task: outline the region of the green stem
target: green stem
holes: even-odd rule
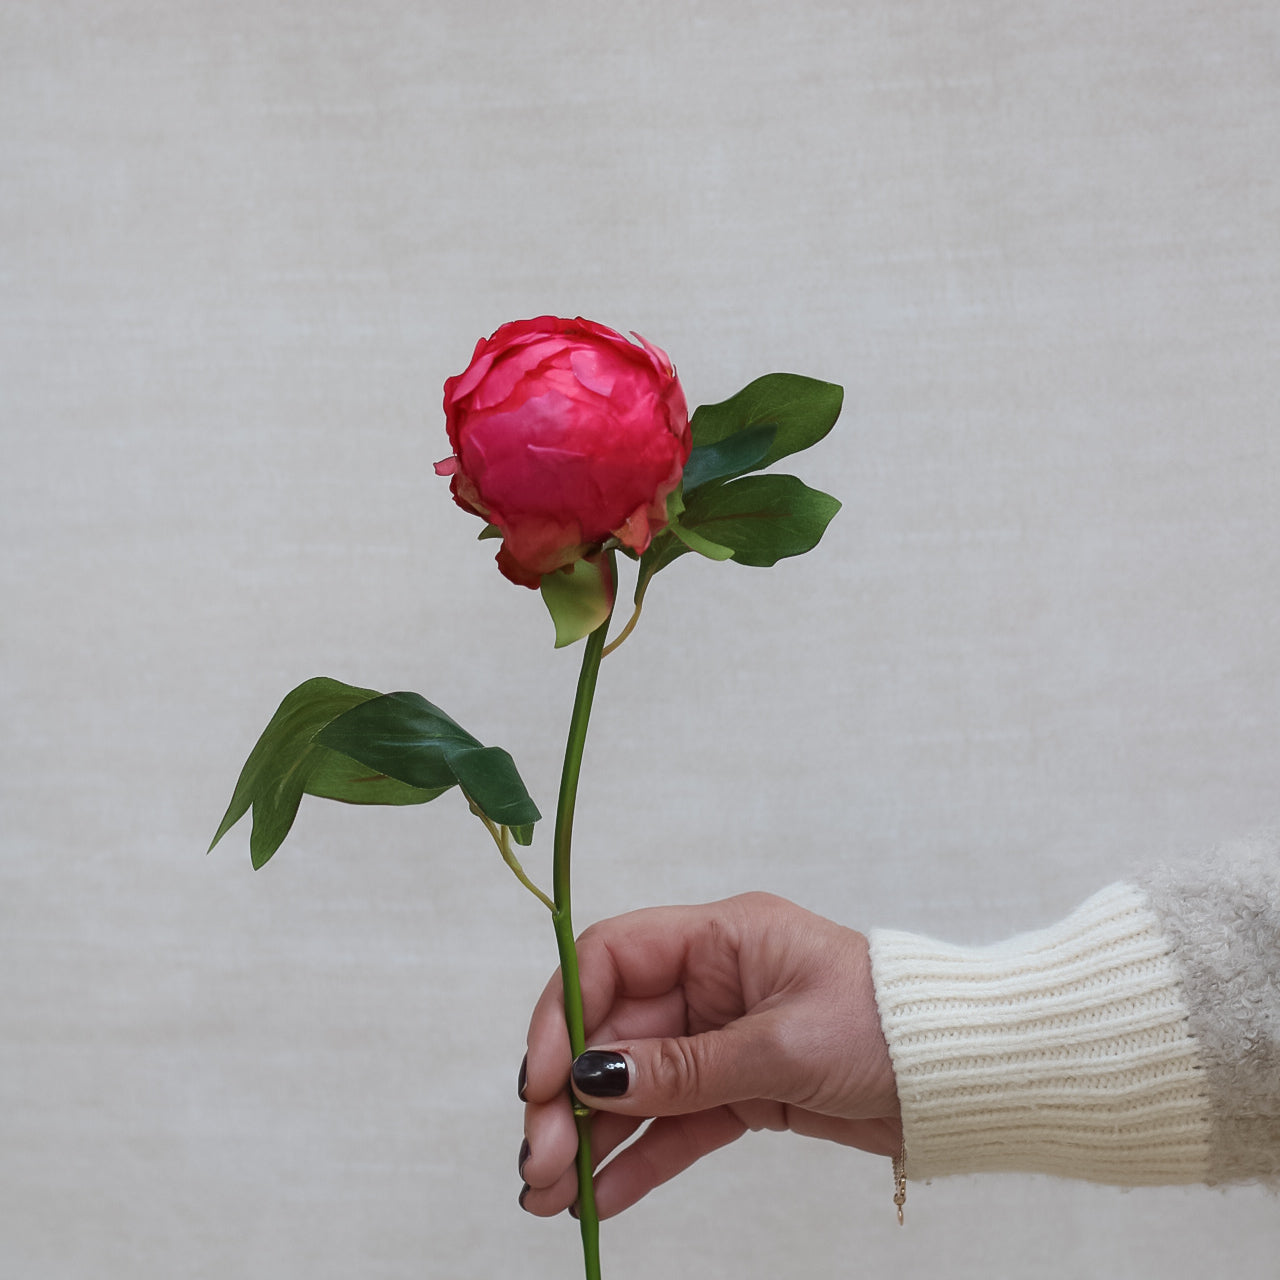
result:
[[[606,657],[617,649],[630,635],[636,626],[640,618],[645,593],[653,575],[650,573],[639,581],[635,597],[633,613],[620,634],[604,648],[602,656]]]
[[[498,845],[500,854],[521,883],[525,887],[553,913],[555,909],[553,901],[539,888],[529,878],[511,847],[511,829],[504,825],[501,829],[501,833]]]
[[[555,904],[528,876],[511,847],[511,829],[504,825],[500,826],[492,821],[472,802],[470,805],[472,813],[476,815],[486,828],[493,839],[503,860],[513,872],[521,884],[551,911],[555,912]]]
[[[571,910],[571,848],[573,816],[587,730],[609,619],[587,637],[567,742],[558,801],[553,856],[553,924],[559,953],[564,991],[566,1021],[572,1053],[575,1059],[586,1047],[583,1007]],[[586,1280],[600,1280],[599,1223],[594,1194],[589,1110],[574,1102],[574,1113],[578,1136],[577,1166],[579,1191],[578,1204]]]

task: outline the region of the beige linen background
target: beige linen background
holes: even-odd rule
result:
[[[310,801],[278,859],[252,873],[245,825],[203,857],[244,756],[283,693],[311,674],[427,693],[486,739],[507,745],[550,812],[578,652],[554,653],[539,598],[505,583],[430,463],[444,455],[439,386],[503,320],[553,311],[638,330],[673,353],[693,404],[720,399],[772,368],[844,383],[844,419],[795,469],[846,503],[818,552],[769,572],[684,560],[656,582],[643,627],[605,667],[579,811],[577,923],[639,905],[769,888],[853,925],[894,925],[977,942],[1049,922],[1124,870],[1280,819],[1280,344],[1280,11],[1272,0],[560,4],[9,0],[0,10],[0,688],[0,1272],[16,1276],[258,1280],[578,1275],[574,1226],[518,1212],[516,1079],[528,1010],[555,962],[549,926],[453,796],[422,810],[362,811]],[[963,1178],[912,1188],[905,1231],[894,1225],[888,1162],[783,1135],[751,1135],[604,1228],[607,1276],[1183,1277],[1274,1273],[1280,1213],[1259,1189],[1119,1191],[1032,1178]],[[547,879],[545,831],[529,869]]]

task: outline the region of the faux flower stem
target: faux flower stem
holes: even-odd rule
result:
[[[529,879],[517,857],[511,847],[511,829],[503,825],[498,845],[500,854],[521,883],[525,887],[553,913],[555,909],[553,901]]]
[[[566,1025],[574,1058],[586,1048],[584,1015],[571,912],[571,853],[572,827],[583,752],[595,689],[609,623],[609,618],[586,639],[563,765],[556,820],[553,860],[553,923],[559,954],[564,992]],[[575,1103],[574,1113],[578,1136],[577,1166],[579,1191],[578,1204],[586,1280],[600,1280],[599,1222],[594,1195],[589,1111]]]
[[[555,912],[555,904],[546,894],[531,881],[511,847],[511,831],[509,827],[496,824],[490,819],[472,802],[470,805],[472,813],[476,815],[486,828],[493,839],[504,861],[522,885],[551,911]]]
[[[644,594],[652,575],[643,579],[637,592],[632,615],[618,636],[604,648],[602,656],[607,656],[616,650],[630,635],[639,621],[643,605]]]

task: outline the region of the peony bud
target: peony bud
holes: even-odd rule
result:
[[[691,447],[688,410],[682,389],[667,354],[637,336],[638,346],[616,331],[586,320],[544,317],[508,323],[477,345],[468,369],[444,383],[444,406],[452,456],[435,465],[437,473],[449,476],[456,503],[495,525],[503,537],[497,563],[508,580],[533,588],[540,587],[543,576],[592,556],[611,538],[640,554],[666,523],[666,497],[678,487]]]

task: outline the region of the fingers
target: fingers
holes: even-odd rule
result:
[[[748,1126],[727,1107],[694,1116],[660,1118],[652,1121],[639,1137],[607,1163],[603,1163],[614,1150],[632,1136],[643,1120],[601,1113],[592,1120],[593,1162],[599,1170],[593,1179],[599,1216],[603,1219],[621,1212],[704,1156],[742,1136]],[[528,1190],[521,1193],[521,1207],[537,1216],[553,1216],[571,1207],[577,1200],[578,1185],[575,1167],[557,1168],[555,1160],[549,1160],[545,1169],[536,1159],[533,1141],[523,1169]],[[549,1173],[551,1178],[545,1186],[538,1181]]]
[[[572,1055],[565,1020],[561,977],[558,970],[545,987],[534,1009],[527,1037],[528,1050],[525,1061],[524,1084],[521,1095],[526,1102],[549,1102],[563,1091]]]
[[[566,1172],[572,1175],[577,1146],[577,1133],[567,1097],[548,1105],[530,1104],[526,1107],[525,1124],[525,1138],[528,1154],[521,1164],[520,1172],[524,1180],[537,1188],[546,1189],[553,1187]]]
[[[567,1157],[558,1133],[544,1134],[536,1128],[527,1139],[528,1151],[521,1164],[521,1174],[528,1189],[522,1192],[520,1203],[525,1210],[537,1216],[550,1216],[563,1212],[577,1202],[578,1182],[574,1159],[577,1141],[576,1131],[571,1124],[569,1130],[571,1137]],[[625,1116],[597,1115],[592,1122],[592,1144],[593,1166],[597,1167],[614,1151],[631,1137],[644,1121]]]
[[[554,1044],[560,1037],[550,1037],[553,1048],[540,1051],[531,1034],[531,1046],[521,1073],[524,1086],[520,1095],[526,1103],[525,1134],[543,1152],[563,1154],[565,1163],[570,1161],[576,1146],[576,1131],[568,1103],[569,1057],[567,1034],[562,1047]],[[684,1000],[678,991],[650,1000],[622,1000],[597,1032],[606,1041],[632,1036],[641,1037],[660,1036],[684,1029],[685,1021]]]
[[[632,1206],[656,1187],[676,1176],[704,1156],[734,1141],[746,1131],[746,1125],[727,1107],[691,1116],[664,1117],[653,1120],[639,1137],[604,1167],[594,1180],[597,1206],[601,1218],[608,1218]]]
[[[796,1066],[785,1046],[781,1019],[773,1010],[740,1018],[725,1027],[698,1034],[626,1039],[611,1045],[594,1046],[573,1063],[571,1079],[575,1093],[595,1109],[633,1115],[686,1115],[756,1098],[786,1098]]]
[[[640,1137],[606,1163],[607,1158],[645,1122],[638,1118],[599,1112],[592,1121],[593,1162],[598,1170],[594,1181],[599,1217],[608,1218],[623,1211],[706,1155],[735,1140],[748,1130],[784,1129],[884,1156],[894,1156],[901,1144],[901,1123],[895,1118],[845,1120],[767,1102],[755,1101],[738,1106],[720,1108],[690,1116],[664,1117],[651,1121]],[[572,1206],[577,1198],[577,1178],[572,1155],[542,1147],[540,1161],[532,1155],[541,1139],[535,1138],[522,1170],[531,1187],[522,1195],[521,1205],[536,1216],[553,1216]]]
[[[726,1020],[742,1012],[736,961],[736,898],[704,906],[645,908],[593,925],[578,939],[577,948],[587,1036],[592,1041],[671,1034],[686,1030],[684,983],[689,979],[704,996],[708,981],[723,988],[711,1002],[711,1021]],[[527,1099],[547,1102],[565,1087],[570,1063],[569,1039],[565,1028],[562,980],[558,971],[547,984],[535,1007],[529,1027]],[[723,1017],[716,1017],[717,1005],[723,1005]]]
[[[521,1072],[525,1110],[525,1136],[531,1151],[522,1168],[523,1177],[535,1188],[522,1202],[529,1211],[540,1214],[560,1212],[576,1198],[576,1177],[572,1168],[577,1146],[577,1131],[571,1111],[568,1087],[569,1057],[567,1033],[562,1036],[554,1032],[564,1030],[559,1001],[548,1000],[558,1024],[531,1032],[529,1052]],[[682,993],[675,991],[647,1000],[621,999],[597,1032],[605,1038],[663,1035],[684,1028],[686,1015]],[[601,1116],[596,1119],[592,1153],[598,1163],[638,1128],[643,1118]]]

